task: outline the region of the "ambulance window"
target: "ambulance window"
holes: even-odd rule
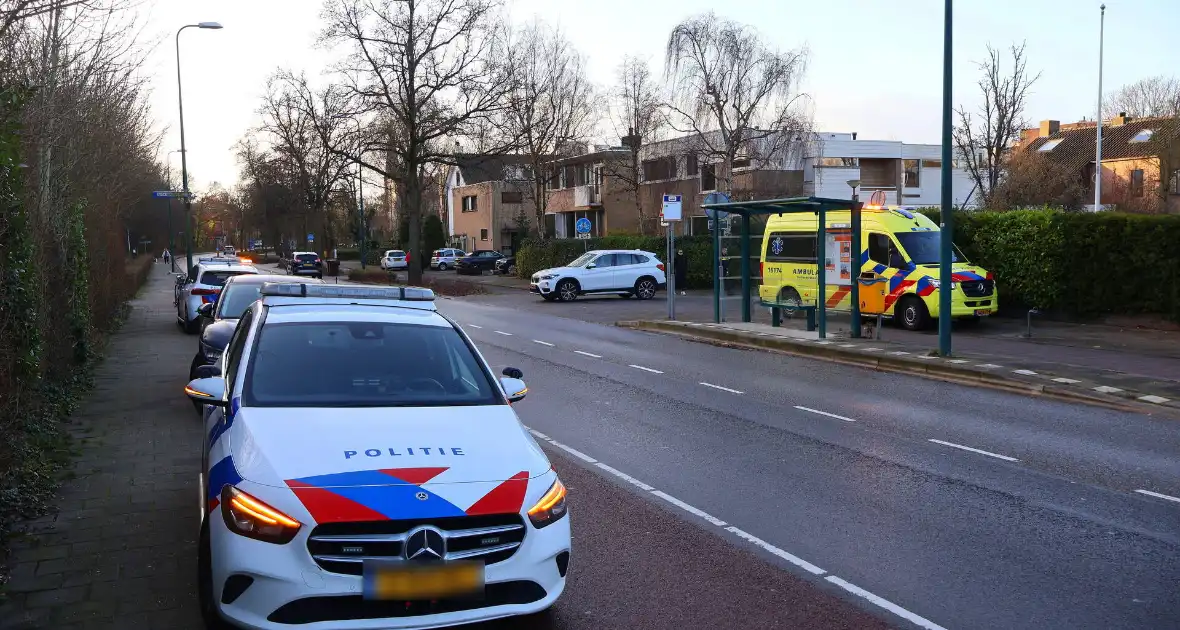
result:
[[[816,232],[777,232],[771,234],[766,246],[766,262],[793,262],[815,264],[817,259]]]
[[[875,233],[870,233],[869,240],[869,258],[874,262],[887,266],[890,264],[889,255],[891,240],[889,236],[885,234]]]

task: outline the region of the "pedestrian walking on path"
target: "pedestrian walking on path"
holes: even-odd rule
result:
[[[680,291],[680,295],[685,295],[687,286],[687,258],[684,253],[683,249],[679,249],[675,255],[674,261],[675,287]]]

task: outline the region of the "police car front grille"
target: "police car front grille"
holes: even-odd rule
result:
[[[308,540],[308,551],[319,567],[331,572],[361,576],[364,561],[402,558],[402,546],[411,531],[420,526],[431,526],[439,529],[447,540],[446,560],[466,559],[483,561],[487,565],[511,558],[523,541],[526,531],[522,518],[516,514],[500,515],[322,524],[313,529]]]
[[[991,296],[994,289],[994,280],[986,279],[984,280],[968,281],[960,283],[965,296],[978,298]]]

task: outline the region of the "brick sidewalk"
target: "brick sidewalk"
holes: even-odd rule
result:
[[[77,452],[72,478],[64,483],[57,500],[58,513],[33,521],[29,537],[16,541],[9,563],[12,571],[7,600],[0,607],[0,628],[33,628],[164,628],[182,630],[201,627],[195,594],[197,526],[195,489],[199,466],[201,432],[197,416],[181,392],[196,341],[183,335],[175,325],[171,299],[172,276],[156,270],[133,305],[127,324],[110,340],[109,359],[97,369],[95,390],[69,423]]]

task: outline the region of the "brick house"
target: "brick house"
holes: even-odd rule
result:
[[[1119,211],[1154,213],[1180,213],[1180,118],[1155,118],[1133,119],[1122,113],[1103,124],[1102,161],[1102,206],[1115,206]],[[1021,143],[1023,150],[1037,152],[1075,171],[1086,184],[1091,200],[1093,195],[1096,143],[1096,124],[1092,121],[1063,125],[1054,120],[1044,120],[1036,130],[1026,130]]]
[[[446,178],[444,199],[447,203],[439,210],[450,235],[451,245],[468,251],[492,249],[509,254],[514,252],[527,233],[520,220],[522,216],[531,220],[535,215],[535,206],[529,193],[531,183],[526,177],[526,157],[517,155],[488,156],[478,155],[458,155],[455,166],[451,167]]]

